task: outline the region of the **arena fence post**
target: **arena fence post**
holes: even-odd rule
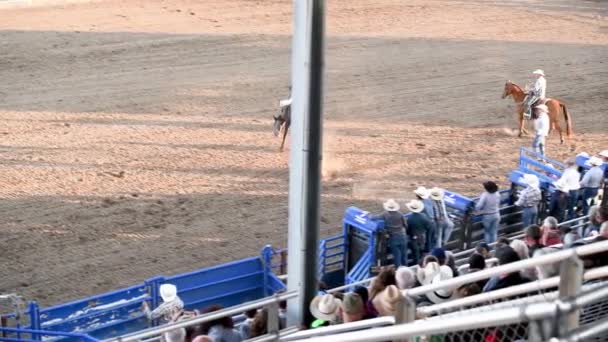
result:
[[[577,255],[574,255],[569,258],[564,260],[560,265],[560,273],[559,298],[564,301],[575,297],[580,291],[583,279],[583,264],[581,260]],[[560,337],[579,327],[579,310],[576,310],[571,313],[559,316],[560,321],[558,324]]]
[[[279,318],[279,301],[278,296],[275,301],[267,306],[267,334],[275,334],[277,337],[280,329]]]
[[[408,296],[401,293],[400,298],[396,305],[395,320],[395,325],[409,323],[415,321],[416,317],[416,304],[414,300]],[[403,338],[395,341],[402,342],[409,342],[413,340],[410,338]]]
[[[41,330],[40,313],[39,304],[35,301],[30,301],[28,307],[29,305],[28,309],[30,317],[30,328],[33,330]],[[33,339],[31,340],[41,340],[42,338],[43,337],[37,334],[32,334],[31,338]]]
[[[270,272],[272,271],[272,267],[273,249],[271,245],[267,245],[262,249],[261,253],[263,272],[263,292],[264,296],[269,296],[269,280]]]

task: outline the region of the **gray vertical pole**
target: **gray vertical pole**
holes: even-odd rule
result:
[[[299,294],[297,298],[287,301],[287,318],[288,326],[295,325],[308,326],[312,320],[308,307],[317,292],[317,257],[319,226],[320,181],[321,177],[322,99],[324,43],[324,0],[294,0],[294,27],[292,49],[292,102],[291,125],[292,129],[291,142],[289,191],[288,291],[298,290]]]
[[[580,291],[583,278],[583,263],[575,254],[573,256],[563,261],[560,266],[560,273],[559,296],[560,299],[565,300],[576,296]],[[579,327],[579,313],[577,309],[575,312],[565,315],[558,324],[560,336],[563,336]]]

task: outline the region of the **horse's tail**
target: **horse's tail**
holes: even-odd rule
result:
[[[572,131],[572,124],[571,117],[568,112],[566,105],[560,102],[560,106],[563,112],[566,123],[566,129],[567,137],[571,137]]]

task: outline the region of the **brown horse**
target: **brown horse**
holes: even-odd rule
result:
[[[553,129],[557,129],[560,135],[560,141],[563,145],[564,141],[561,127],[559,123],[559,115],[561,111],[563,113],[566,124],[566,133],[568,140],[571,136],[572,132],[572,125],[571,118],[568,112],[566,105],[555,99],[545,98],[545,104],[549,109],[549,116],[551,124],[550,133]],[[506,81],[502,97],[504,99],[511,96],[517,105],[517,109],[519,124],[519,138],[523,134],[527,134],[527,131],[524,127],[524,100],[526,96],[526,92],[518,85],[508,80]]]

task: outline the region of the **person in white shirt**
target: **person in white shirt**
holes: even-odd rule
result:
[[[538,70],[533,71],[533,75],[537,78],[536,79],[532,87],[529,91],[525,100],[524,99],[525,112],[525,116],[528,120],[532,115],[532,107],[537,101],[545,99],[546,91],[546,81],[544,71],[540,69],[536,69]]]
[[[598,195],[599,188],[601,187],[604,180],[604,170],[602,169],[603,161],[599,157],[592,156],[587,163],[592,166],[584,175],[580,183],[582,201],[583,213],[585,215],[587,215],[590,207],[589,202],[593,199]]]
[[[563,181],[570,190],[569,193],[569,199],[567,208],[568,214],[568,219],[573,219],[576,217],[574,209],[578,201],[580,185],[579,184],[581,175],[578,171],[578,167],[574,159],[569,159],[565,161],[567,167],[561,176],[560,180]]]
[[[548,115],[548,107],[545,105],[540,105],[535,107],[535,116],[534,121],[535,137],[533,142],[533,146],[534,150],[542,156],[546,155],[545,154],[545,140],[549,133],[550,125],[550,121]]]

